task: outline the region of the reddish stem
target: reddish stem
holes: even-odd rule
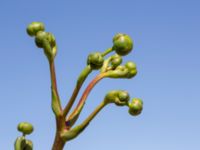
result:
[[[101,79],[105,77],[105,73],[100,73],[102,74],[97,75],[89,84],[83,93],[82,96],[79,101],[76,107],[69,117],[68,119],[69,121],[72,117],[73,119],[73,117],[79,109],[79,107],[80,109],[86,100],[89,94],[92,89]]]
[[[51,83],[51,88],[55,90],[56,94],[56,95],[61,112],[62,110],[62,106],[61,108],[60,100],[57,88],[56,76],[55,69],[54,61],[50,61],[49,63],[50,67]]]

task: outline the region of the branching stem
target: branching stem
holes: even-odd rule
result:
[[[84,82],[87,77],[92,71],[91,67],[90,66],[86,66],[84,70],[81,73],[77,81],[76,87],[75,87],[72,95],[69,101],[65,107],[63,111],[63,115],[65,118],[68,114],[75,101],[78,94]],[[114,50],[111,48],[109,48],[107,49],[101,54],[103,57],[107,55],[108,54]]]
[[[83,93],[76,107],[70,115],[67,120],[69,120],[73,118],[77,113],[80,113],[80,111],[86,100],[89,94],[92,89],[99,81],[105,77],[105,73],[100,73],[102,74],[97,75],[89,84]]]
[[[65,141],[69,141],[75,138],[88,126],[91,121],[104,107],[105,105],[106,107],[106,103],[104,103],[104,101],[99,104],[101,105],[98,105],[92,113],[80,124],[68,131],[64,130],[63,131],[61,134],[61,136],[64,142]]]
[[[77,81],[77,83],[72,95],[68,103],[64,109],[63,112],[63,116],[66,117],[75,101],[78,94],[80,90],[80,89],[82,86],[84,82],[87,77],[91,72],[92,71],[90,67],[91,66],[86,66],[80,75]]]

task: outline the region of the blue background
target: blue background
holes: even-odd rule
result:
[[[0,70],[0,119],[0,150],[12,150],[16,137],[20,135],[16,128],[17,124],[22,121],[31,122],[35,128],[34,133],[27,137],[34,142],[34,150],[50,150],[53,142],[55,130],[55,122],[50,103],[50,83],[48,63],[41,49],[35,48],[34,39],[27,35],[25,30],[27,25],[34,21],[41,21],[45,23],[47,31],[54,33],[58,46],[58,53],[55,61],[60,95],[64,106],[72,92],[78,75],[85,66],[87,55],[94,51],[103,51],[107,48],[112,46],[112,37],[119,32],[127,33],[134,39],[135,45],[133,52],[124,58],[124,62],[132,60],[137,64],[138,74],[133,80],[106,79],[99,83],[91,93],[81,116],[79,123],[100,103],[107,91],[115,89],[123,89],[129,91],[131,97],[138,97],[144,100],[144,109],[142,115],[134,118],[127,113],[127,108],[120,108],[113,105],[108,106],[96,117],[85,131],[76,139],[66,144],[65,150],[107,150],[111,149],[120,150],[189,150],[196,150],[200,149],[200,68],[200,2],[196,0],[169,0],[165,1],[159,0],[146,1],[142,0],[105,0],[97,1],[91,0],[77,1],[61,0],[57,1],[47,0],[19,0],[15,1],[7,0],[0,0]],[[96,71],[85,83],[84,88],[98,72]]]

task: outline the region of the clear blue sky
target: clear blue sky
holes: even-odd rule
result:
[[[200,63],[200,2],[196,0],[169,0],[165,1],[159,0],[146,1],[142,0],[106,0],[96,1],[92,0],[76,1],[58,0],[60,1],[40,0],[29,1],[25,0],[12,1],[8,0],[0,0],[0,57],[0,84],[1,103],[0,116],[0,150],[12,150],[14,141],[20,134],[16,128],[17,124],[22,121],[31,122],[35,127],[34,133],[27,137],[33,141],[35,150],[50,150],[54,138],[55,126],[55,121],[50,105],[50,84],[48,63],[41,49],[36,48],[33,38],[29,37],[25,31],[27,25],[34,21],[41,21],[45,23],[47,31],[53,32],[56,37],[58,46],[58,54],[56,58],[56,67],[59,90],[63,105],[65,105],[73,89],[78,75],[85,65],[87,56],[92,51],[102,51],[112,45],[112,36],[119,32],[127,33],[134,39],[135,47],[132,53],[123,59],[125,61],[132,60],[138,65],[138,74],[133,80],[117,80],[105,79],[96,86],[88,98],[87,104],[80,118],[80,122],[88,115],[103,98],[107,91],[115,89],[123,89],[129,91],[131,97],[141,97],[144,102],[144,110],[141,116],[131,117],[128,113],[126,108],[120,108],[113,105],[107,107],[96,117],[85,131],[77,138],[66,145],[65,150],[177,150],[200,150],[200,144]],[[97,72],[96,72],[86,81],[85,87]]]

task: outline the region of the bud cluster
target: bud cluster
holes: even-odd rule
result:
[[[129,114],[133,116],[135,116],[139,115],[142,111],[143,107],[143,103],[141,99],[137,98],[133,98],[131,102],[129,102],[130,98],[129,93],[127,91],[119,90],[114,90],[109,92],[105,95],[104,102],[105,104],[114,103],[118,106],[128,106],[129,108]]]
[[[96,52],[89,54],[87,58],[87,65],[78,78],[76,86],[70,99],[67,105],[63,108],[62,108],[57,88],[56,81],[55,69],[53,61],[56,55],[57,51],[56,39],[52,33],[45,31],[45,25],[41,22],[33,22],[27,26],[27,31],[28,35],[35,38],[35,43],[38,48],[42,48],[50,63],[51,84],[52,92],[52,109],[55,115],[57,121],[56,136],[52,149],[60,149],[64,146],[65,142],[75,138],[88,126],[90,122],[100,111],[105,105],[113,103],[118,106],[126,106],[130,109],[128,111],[130,115],[135,116],[139,115],[142,111],[143,107],[143,103],[141,99],[137,98],[133,98],[130,102],[130,97],[128,92],[123,90],[115,90],[108,92],[101,103],[81,124],[74,127],[73,126],[76,122],[84,106],[86,100],[90,92],[95,85],[102,79],[107,77],[110,78],[122,78],[129,79],[133,77],[137,74],[137,68],[135,63],[131,61],[126,62],[122,66],[122,57],[128,55],[132,50],[134,45],[131,37],[126,34],[120,33],[116,34],[113,38],[113,45],[102,53]],[[15,140],[15,150],[32,150],[33,146],[32,141],[25,139],[25,135],[31,134],[33,131],[33,126],[29,123],[23,122],[18,125],[18,129],[23,135]],[[85,80],[88,76],[93,70],[100,70],[100,74],[97,75],[89,84],[83,93],[77,105],[74,109],[71,114],[69,114],[79,92]],[[115,54],[105,59],[104,57],[111,52],[115,52]]]
[[[128,104],[128,102],[130,98],[129,93],[127,91],[117,90],[112,90],[114,91],[110,91],[109,94],[108,92],[104,99],[104,102],[107,103],[114,103],[119,106],[129,105]]]
[[[124,65],[120,65],[116,67],[116,69],[108,71],[107,73],[106,71],[106,76],[110,78],[129,78],[127,79],[134,77],[137,73],[136,64],[133,62],[130,61],[128,62]]]
[[[35,43],[39,48],[43,48],[46,55],[49,60],[53,60],[56,54],[57,50],[56,46],[56,42],[55,38],[53,34],[49,32],[45,32],[45,28],[43,23],[39,22],[32,22],[32,23],[28,25],[27,29],[27,33],[31,36],[34,36],[35,38]]]
[[[33,150],[33,145],[32,141],[25,138],[25,137],[27,134],[31,134],[33,131],[34,130],[32,125],[30,123],[26,122],[22,122],[20,123],[19,123],[17,128],[18,130],[19,131],[23,133],[24,134],[20,137],[18,137],[15,141],[15,142],[14,146],[15,150]]]

